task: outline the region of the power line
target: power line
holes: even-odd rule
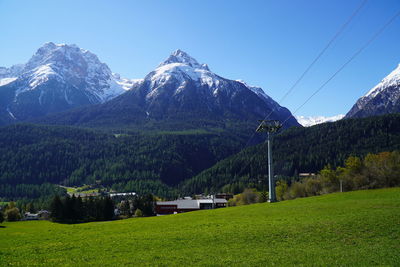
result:
[[[400,11],[398,11],[395,15],[390,18],[372,37],[359,49],[334,73],[330,77],[330,78],[326,81],[303,102],[293,113],[294,114],[310,101],[312,97],[313,97],[319,92],[332,80],[350,63],[361,53],[375,40],[376,40],[379,35],[399,16],[400,16]],[[292,116],[289,116],[289,117],[283,121],[282,125],[288,121]]]
[[[339,29],[336,33],[317,56],[309,65],[306,69],[284,95],[278,102],[278,103],[282,103],[287,97],[301,81],[310,70],[323,55],[333,43],[344,31],[351,22],[363,7],[364,7],[368,0],[364,0],[359,6]],[[264,120],[267,120],[269,117],[275,110],[273,109],[266,117]]]
[[[287,97],[303,79],[310,70],[323,55],[334,42],[344,31],[360,11],[365,5],[366,4],[368,0],[363,0],[356,10],[355,10],[345,22],[338,30],[336,33],[325,46],[320,52],[308,66],[295,82],[283,96],[277,103],[282,103]],[[272,107],[270,113],[266,115],[266,117],[262,120],[266,120],[273,114],[271,113],[275,112],[275,107]],[[244,147],[244,148],[248,146],[251,140],[254,137],[255,133],[254,131],[253,133],[246,143]]]
[[[390,18],[386,24],[381,27],[367,42],[348,59],[333,75],[316,90],[313,94],[292,113],[292,115],[287,117],[282,123],[283,126],[292,116],[294,114],[306,104],[314,96],[320,91],[335,77],[350,63],[363,51],[387,28],[399,15],[400,17],[400,11],[398,11],[394,16]],[[252,159],[243,167],[242,167],[238,175],[240,175],[244,169],[248,167],[253,159]],[[254,132],[248,142],[249,142],[252,137],[254,136],[255,132]]]

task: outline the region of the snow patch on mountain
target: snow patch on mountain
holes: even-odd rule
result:
[[[399,86],[400,84],[400,63],[394,71],[393,71],[387,76],[377,85],[368,92],[364,97],[371,98],[375,97],[377,95],[384,90],[389,87],[395,86]]]
[[[329,117],[321,116],[296,116],[297,121],[302,125],[305,127],[313,126],[314,125],[323,123],[328,122],[332,122],[337,121],[343,119],[343,117],[346,115],[340,114],[338,115]]]
[[[172,78],[172,77],[176,79],[181,83],[186,81],[188,79],[204,84],[208,85],[210,88],[214,85],[218,85],[219,81],[214,73],[213,73],[208,70],[201,68],[194,67],[186,63],[171,63],[167,65],[162,65],[155,70],[151,78],[151,86],[157,87],[162,86]]]
[[[48,81],[51,76],[60,76],[52,69],[51,65],[53,65],[50,63],[48,64],[42,65],[35,68],[30,76],[30,78],[29,85],[31,89],[33,89],[39,85],[47,81]]]
[[[120,86],[126,91],[132,89],[132,87],[141,83],[145,80],[143,79],[133,79],[121,78],[119,74],[115,73],[112,74],[115,79],[116,83]]]
[[[6,109],[6,110],[12,119],[16,120],[16,118],[12,112],[10,110],[8,106]]]
[[[155,97],[161,93],[158,89],[171,82],[176,83],[176,88],[174,94],[179,94],[190,80],[200,86],[207,86],[215,96],[218,92],[218,88],[221,83],[222,78],[211,72],[206,64],[200,64],[193,58],[183,51],[178,49],[174,52],[152,72],[146,76],[145,80],[150,82],[149,88],[152,90],[148,93],[147,98],[151,98]]]
[[[172,53],[166,60],[161,63],[158,67],[160,67],[171,64],[172,63],[182,63],[188,65],[193,68],[209,70],[207,64],[199,64],[196,59],[195,59],[189,55],[185,52],[179,49],[178,49]]]
[[[17,78],[18,77],[13,77],[11,78],[4,78],[0,79],[0,86],[2,86],[10,83],[16,80]]]

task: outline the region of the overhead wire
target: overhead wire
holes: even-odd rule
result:
[[[306,75],[317,62],[325,53],[328,49],[334,42],[344,31],[357,15],[360,11],[366,4],[368,0],[363,0],[361,3],[345,22],[328,42],[325,46],[309,65],[307,67],[304,71],[289,89],[278,102],[280,105],[287,97],[297,86],[303,79]],[[275,111],[275,107],[272,107],[271,111],[267,114],[263,120],[267,120]],[[243,149],[247,147],[254,136],[256,132],[253,132],[249,139],[247,141]]]
[[[395,15],[390,18],[376,33],[359,49],[336,71],[315,91],[289,116],[282,122],[283,126],[289,119],[293,117],[293,115],[305,105],[333,79],[350,63],[360,54],[374,41],[378,38],[380,34],[382,34],[387,27],[394,22],[396,18],[400,16],[400,9]],[[241,170],[238,175],[247,167],[249,166],[252,160],[250,160]],[[254,136],[255,132],[254,132],[252,137]]]
[[[377,39],[382,32],[391,24],[395,21],[396,18],[400,16],[400,9],[396,14],[389,19],[368,41],[359,49],[335,72],[316,90],[292,113],[294,114],[298,111],[305,105],[333,79],[350,63],[369,46],[373,41]],[[288,116],[283,122],[282,125],[288,121],[292,116]]]
[[[356,16],[363,7],[364,7],[368,0],[364,0],[358,7],[351,15],[347,20],[339,29],[326,45],[305,70],[285,94],[278,102],[278,103],[282,103],[287,97],[295,88],[302,80],[305,76],[316,63],[323,55],[333,43],[344,31],[351,22]],[[273,110],[267,115],[266,119],[267,118],[272,114],[274,110]]]

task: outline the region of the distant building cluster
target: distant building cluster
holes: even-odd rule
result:
[[[50,217],[50,212],[46,210],[40,210],[40,211],[36,213],[26,212],[23,219],[26,220],[48,220]]]
[[[205,196],[199,195],[194,198],[188,197],[183,198],[172,201],[160,201],[156,202],[155,212],[159,215],[163,215],[174,214],[193,211],[207,209],[223,208],[227,206],[227,200],[233,196],[226,194],[218,194],[210,196]]]

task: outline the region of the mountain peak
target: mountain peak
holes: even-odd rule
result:
[[[396,113],[400,112],[400,63],[396,68],[379,83],[374,87],[365,95],[358,99],[351,109],[346,115],[346,118],[355,117],[364,117],[384,114],[391,113]]]
[[[169,64],[178,63],[186,64],[194,68],[203,68],[203,65],[207,66],[205,65],[206,64],[200,65],[197,60],[192,57],[187,53],[179,49],[177,49],[163,62],[159,65],[159,67],[164,66]]]
[[[93,54],[86,50],[80,48],[74,44],[56,44],[52,42],[47,42],[40,47],[26,65],[27,69],[32,69],[36,67],[50,63],[54,65],[64,65],[68,60],[72,64],[79,64],[82,59],[88,60],[97,63],[95,64],[100,64],[100,63],[96,55]]]
[[[374,97],[384,90],[385,89],[389,87],[396,86],[400,85],[400,64],[398,64],[398,66],[388,75],[376,86],[369,91],[364,97]]]

